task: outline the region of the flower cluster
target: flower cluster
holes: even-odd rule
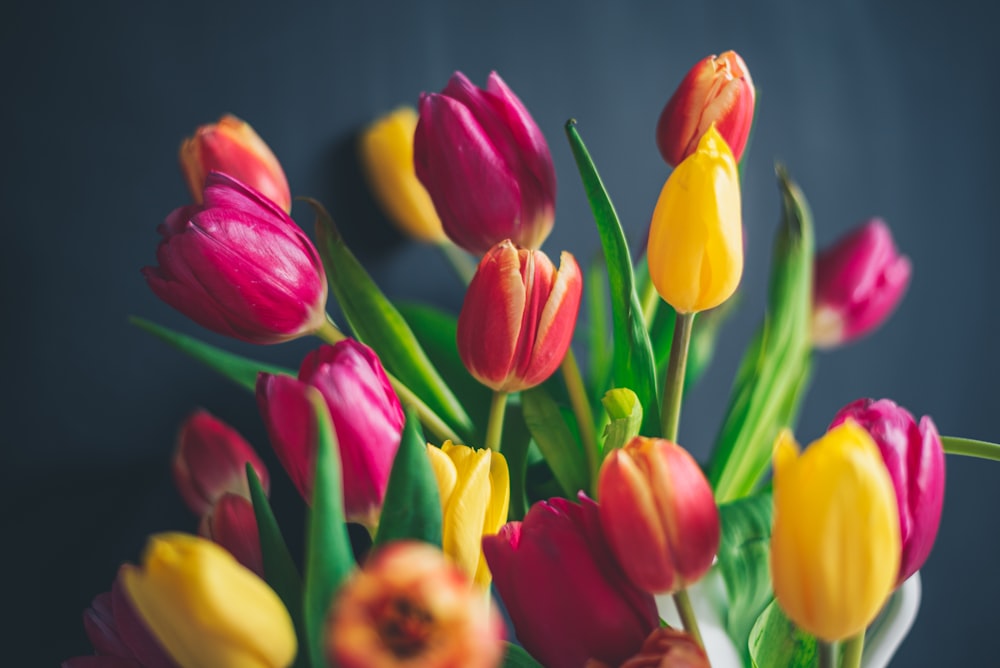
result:
[[[748,347],[711,460],[705,470],[677,440],[684,391],[699,380],[744,267],[740,169],[754,117],[756,92],[746,63],[732,51],[697,62],[667,102],[656,126],[656,146],[672,170],[654,205],[644,257],[633,260],[613,207],[573,121],[565,129],[599,228],[605,273],[589,271],[563,250],[557,266],[541,248],[554,224],[556,177],[548,143],[526,107],[494,71],[483,90],[457,72],[441,92],[420,95],[418,109],[399,108],[365,128],[359,143],[362,168],[386,215],[412,238],[441,248],[468,284],[459,314],[394,305],[362,267],[317,201],[315,245],[290,216],[291,192],[277,158],[249,125],[231,116],[200,128],[181,147],[181,167],[194,201],[167,216],[155,266],[142,270],[153,293],[209,330],[244,341],[268,345],[310,335],[321,340],[293,372],[185,338],[185,348],[255,393],[274,457],[299,491],[309,518],[305,558],[296,564],[268,504],[270,476],[263,459],[233,427],[200,409],[180,429],[172,465],[177,491],[198,519],[198,534],[152,535],[139,565],[123,564],[109,592],[97,596],[83,621],[96,655],[67,660],[67,668],[138,666],[308,668],[545,666],[549,668],[705,667],[724,656],[711,640],[721,635],[742,665],[778,665],[788,647],[807,644],[831,667],[835,644],[843,644],[842,666],[858,666],[866,631],[895,590],[910,581],[929,556],[942,514],[945,443],[929,416],[919,420],[890,400],[859,399],[837,412],[827,432],[802,452],[791,433],[816,350],[834,348],[871,332],[885,321],[906,290],[911,270],[882,221],[874,219],[814,258],[811,215],[801,192],[779,167],[783,209],[775,246],[767,319]],[[723,628],[715,637],[703,632],[693,597],[715,572],[723,577]],[[607,283],[608,302],[591,300],[588,325],[580,319],[585,278]],[[335,298],[350,328],[341,328],[325,313],[328,293]],[[593,344],[582,371],[571,347],[574,337]],[[681,624],[663,625],[664,608],[675,608]],[[168,341],[180,335],[144,322]],[[511,629],[504,622],[493,595],[503,603]],[[345,522],[368,530],[348,534]]]

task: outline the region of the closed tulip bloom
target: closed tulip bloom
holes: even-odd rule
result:
[[[258,192],[227,175],[212,172],[208,178],[203,205],[176,209],[158,229],[163,238],[157,250],[158,267],[144,267],[143,273],[150,287],[157,296],[201,325],[217,333],[258,344],[279,343],[317,331],[326,321],[327,281],[318,252],[303,232],[285,212]]]
[[[440,448],[427,444],[427,451],[437,480],[442,507],[443,523],[442,550],[481,587],[487,588],[491,580],[491,575],[482,552],[481,544],[483,536],[496,534],[507,519],[510,496],[510,481],[507,463],[503,455],[488,449],[478,450],[446,441]]]
[[[654,594],[673,593],[697,581],[708,571],[717,552],[720,540],[719,514],[710,485],[696,462],[685,449],[667,440],[636,437],[623,447],[609,453],[601,468],[598,480],[598,493],[601,522],[613,552],[632,582],[641,589]]]
[[[456,72],[442,92],[421,95],[418,120],[414,142],[414,161],[417,176],[430,194],[447,235],[455,244],[479,256],[504,239],[512,239],[518,246],[539,248],[553,226],[556,183],[554,168],[545,138],[523,104],[494,71],[489,75],[486,90],[477,88],[462,73]]]
[[[508,522],[497,535],[483,538],[483,549],[494,579],[494,585],[505,605],[519,640],[527,651],[546,668],[579,668],[592,658],[615,666],[638,652],[649,633],[658,627],[659,618],[653,597],[635,587],[625,575],[609,548],[599,519],[597,504],[581,493],[579,505],[558,497],[533,504],[522,522]]]
[[[701,138],[713,123],[730,148],[736,161],[740,160],[749,136],[754,114],[755,89],[747,67],[742,58],[732,50],[717,56],[709,56],[698,63],[690,70],[672,96],[660,115],[656,130],[657,145],[665,161],[675,167],[695,151]]]
[[[312,406],[306,393],[311,386],[321,393],[329,410],[339,446],[346,519],[373,528],[377,525],[392,464],[400,441],[404,420],[403,410],[378,358],[370,348],[354,340],[346,339],[332,346],[325,345],[307,355],[302,362],[297,378],[263,373],[258,377],[257,398],[271,441],[279,460],[306,501],[311,503],[317,444]]]
[[[659,295],[680,313],[699,312],[720,305],[730,297],[738,286],[743,271],[743,246],[740,187],[736,162],[728,145],[716,129],[711,126],[700,140],[696,151],[677,166],[664,185],[653,213],[647,250],[647,258],[651,279]]]
[[[831,424],[832,429],[847,420],[854,420],[869,433],[878,447],[893,483],[898,509],[902,546],[901,561],[896,583],[900,584],[921,568],[928,556],[934,543],[940,522],[943,503],[945,482],[945,456],[937,429],[930,416],[923,416],[918,424],[910,412],[888,399],[860,399],[840,409]]]
[[[204,516],[199,526],[199,535],[209,539],[229,551],[239,563],[248,568],[260,577],[264,577],[263,557],[261,551],[259,531],[252,502],[243,496],[226,492]]]
[[[799,627],[828,642],[849,638],[863,631],[880,610],[895,585],[900,562],[900,541],[898,511],[892,481],[873,440],[859,424],[847,419],[801,453],[789,432],[780,434],[774,453],[774,516],[771,543],[771,573],[775,596],[784,613]]]
[[[125,566],[123,584],[137,611],[172,658],[183,668],[283,668],[291,664],[296,654],[296,638],[290,617],[278,596],[258,577],[237,562],[227,551],[210,541],[194,536],[176,533],[153,535],[147,544],[141,567]]]
[[[503,241],[490,250],[482,259],[467,290],[457,325],[457,345],[462,362],[475,378],[495,391],[514,392],[535,386],[547,379],[560,365],[570,345],[582,294],[582,276],[574,257],[566,252],[562,253],[558,271],[543,251],[519,248],[509,241]]]
[[[287,212],[291,211],[291,198],[289,186],[282,167],[272,151],[249,124],[232,115],[226,114],[217,123],[200,126],[193,135],[182,143],[179,154],[181,168],[195,202],[202,203],[208,176],[213,171],[227,174],[253,188]]]
[[[875,218],[862,225],[827,249],[816,255],[815,266],[812,329],[812,340],[815,347],[823,349],[835,347],[863,336],[879,327],[891,314],[905,294],[911,275],[911,264],[908,258],[898,253],[888,226],[881,219]]]
[[[380,550],[340,590],[332,605],[327,626],[327,655],[329,664],[344,668],[460,668],[492,668],[501,664],[504,652],[502,620],[493,607],[483,605],[483,597],[472,585],[466,574],[437,549],[425,543],[401,541],[391,543]]]
[[[378,119],[365,129],[360,138],[360,152],[362,164],[368,183],[386,215],[401,231],[420,241],[437,243],[447,240],[429,193],[416,177],[413,156],[414,135],[418,119],[416,111],[409,107],[402,107]]]
[[[250,444],[233,428],[204,410],[198,410],[188,417],[181,427],[172,461],[172,469],[175,485],[187,506],[197,515],[201,516],[208,512],[223,494],[231,492],[249,499],[250,495],[245,465],[251,463],[265,491],[269,489],[269,475],[265,466]]]

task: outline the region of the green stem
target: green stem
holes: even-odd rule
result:
[[[662,437],[671,441],[676,441],[679,423],[687,358],[695,313],[677,313],[663,393],[663,406],[661,416],[661,425]]]
[[[486,435],[486,446],[496,452],[500,452],[503,425],[508,393],[499,391],[494,391],[490,407]]]
[[[994,443],[978,440],[955,437],[944,436],[940,438],[945,453],[950,454],[961,455],[986,459],[996,461],[1000,461],[1000,445]]]
[[[834,643],[825,641],[817,638],[817,644],[818,662],[819,668],[836,668],[836,647]]]
[[[863,650],[865,635],[865,630],[862,631],[844,641],[842,648],[842,654],[840,668],[860,668],[862,659]]]
[[[333,345],[347,338],[345,334],[335,325],[331,317],[327,314],[326,320],[322,326],[315,333],[316,336],[329,344]]]
[[[695,640],[700,647],[704,648],[704,645],[694,610],[686,589],[681,589],[673,594],[673,599],[685,631]]]
[[[438,247],[442,252],[451,265],[457,275],[466,286],[470,282],[476,271],[477,266],[470,255],[450,241],[446,240],[439,243]]]
[[[590,493],[596,498],[596,482],[600,462],[593,415],[580,369],[574,353],[570,347],[567,352],[561,365],[561,369],[573,411],[577,421],[582,442],[587,459],[590,485]]]

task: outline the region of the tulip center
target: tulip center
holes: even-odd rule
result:
[[[434,618],[427,610],[404,597],[394,597],[385,601],[381,613],[377,616],[379,635],[387,648],[398,657],[405,659],[419,654],[425,650],[430,643],[433,634]]]

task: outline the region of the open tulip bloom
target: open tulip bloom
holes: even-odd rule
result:
[[[890,400],[859,399],[838,411],[830,406],[831,429],[802,450],[791,436],[812,369],[814,349],[840,347],[882,325],[907,289],[912,266],[877,219],[817,257],[807,199],[780,164],[776,172],[782,203],[770,269],[767,316],[749,342],[709,458],[697,463],[678,437],[683,395],[703,374],[744,269],[740,163],[750,133],[756,95],[747,65],[734,51],[698,61],[661,112],[646,110],[660,150],[674,171],[647,203],[652,213],[643,257],[635,257],[574,120],[564,128],[595,219],[603,257],[587,268],[561,249],[540,250],[555,220],[555,173],[547,139],[524,103],[495,72],[482,90],[457,72],[439,94],[400,90],[418,110],[402,108],[367,128],[359,144],[366,173],[382,209],[414,237],[480,256],[458,314],[423,306],[397,307],[358,261],[316,200],[315,244],[287,213],[291,199],[280,162],[248,125],[231,116],[199,129],[182,150],[182,166],[195,203],[176,209],[159,229],[158,265],[143,271],[153,293],[210,331],[259,345],[317,336],[297,371],[232,353],[141,319],[134,322],[255,393],[274,455],[301,495],[307,535],[302,561],[295,561],[266,497],[275,473],[232,426],[200,409],[181,428],[172,468],[181,498],[196,514],[188,533],[153,535],[138,566],[127,564],[83,616],[95,654],[67,660],[67,668],[168,666],[226,668],[541,666],[552,668],[667,666],[814,666],[883,666],[913,619],[885,612],[892,596],[911,601],[939,528],[945,483],[945,452],[1000,459],[1000,445],[939,435],[930,416],[919,420]],[[325,313],[328,294],[343,313],[343,328]]]

